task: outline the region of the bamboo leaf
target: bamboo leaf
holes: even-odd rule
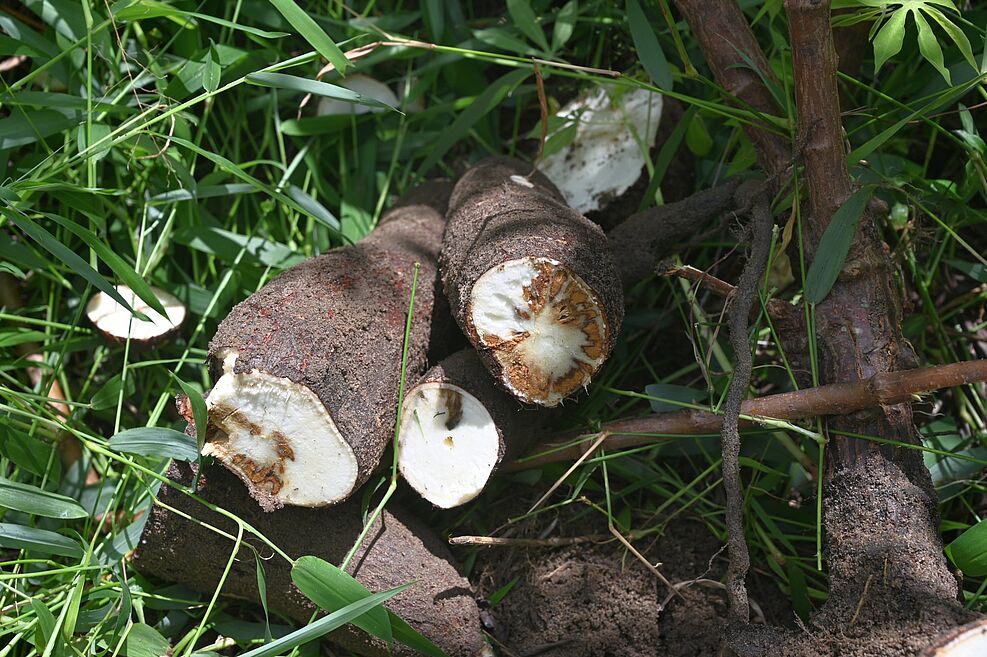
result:
[[[518,69],[503,76],[491,84],[461,113],[447,130],[443,131],[418,170],[418,176],[424,175],[439,161],[454,144],[463,138],[478,121],[500,103],[510,90],[531,74],[529,69]]]
[[[60,242],[48,231],[30,219],[7,210],[0,210],[16,225],[57,259],[66,264],[73,270],[98,289],[106,293],[124,308],[131,312],[135,312],[123,296],[95,270],[78,255]]]
[[[247,75],[247,81],[263,86],[279,88],[328,97],[356,104],[393,110],[400,113],[400,111],[394,107],[378,100],[355,92],[345,87],[285,74],[277,73],[260,72]]]
[[[9,523],[0,523],[0,546],[10,548],[80,559],[84,556],[85,551],[79,542],[61,534],[51,531]]]
[[[293,648],[297,646],[319,638],[345,624],[361,616],[409,587],[410,583],[390,590],[374,594],[348,605],[293,632],[255,649],[242,654],[241,657],[270,657],[288,652]]]
[[[116,451],[148,456],[156,456],[188,461],[194,461],[198,458],[199,453],[194,439],[181,432],[161,427],[143,427],[126,430],[118,433],[111,438],[109,442],[110,447]]]
[[[551,51],[555,52],[565,45],[572,36],[579,11],[578,0],[569,0],[557,14],[553,27],[552,46]]]
[[[347,573],[335,566],[319,558],[312,556],[303,556],[296,561],[291,572],[292,581],[307,597],[320,607],[328,611],[336,611],[355,601],[362,599],[371,594],[369,590]],[[356,626],[390,644],[394,640],[386,610],[382,607],[378,607],[351,621]]]
[[[271,4],[282,14],[287,21],[312,47],[338,70],[340,74],[344,74],[349,65],[347,58],[335,43],[311,17],[292,0],[270,0]]]
[[[946,548],[946,553],[957,567],[967,576],[978,577],[987,575],[987,520],[982,520],[966,530]]]
[[[51,518],[66,519],[84,518],[88,516],[86,510],[74,499],[44,490],[35,486],[14,481],[0,476],[0,506],[30,514]]]
[[[0,150],[5,150],[19,146],[31,144],[39,140],[64,131],[76,125],[80,122],[78,118],[50,109],[43,109],[29,112],[18,111],[5,118],[0,119]]]
[[[46,213],[45,216],[83,240],[126,286],[130,287],[135,294],[151,308],[162,315],[166,315],[165,309],[145,280],[121,257],[94,234],[73,221],[58,215]]]
[[[197,449],[200,453],[205,443],[206,429],[208,418],[208,411],[205,400],[198,390],[183,380],[173,373],[169,372],[187,398],[193,413],[193,418],[196,430],[196,439]]]
[[[626,5],[627,19],[633,42],[641,63],[654,83],[661,89],[669,91],[673,89],[673,81],[669,65],[651,25],[650,21],[637,0],[627,0]]]
[[[222,70],[217,58],[214,54],[214,50],[211,46],[206,52],[204,64],[202,68],[202,85],[203,89],[209,92],[213,92],[217,90],[220,84]]]
[[[127,634],[126,647],[126,657],[164,657],[171,654],[171,645],[167,639],[151,626],[143,623],[135,623]]]
[[[545,52],[549,50],[547,41],[544,33],[538,22],[537,17],[528,0],[507,0],[507,9],[516,27],[528,38],[537,45]]]
[[[872,193],[871,187],[864,187],[853,193],[834,214],[822,237],[806,276],[805,289],[805,300],[816,305],[825,299],[839,275],[854,237],[858,223],[869,200]]]

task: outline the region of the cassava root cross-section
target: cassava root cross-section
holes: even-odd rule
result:
[[[234,308],[219,327],[208,348],[217,382],[208,396],[209,427],[204,454],[214,456],[244,481],[254,497],[268,510],[285,505],[316,507],[343,501],[371,475],[390,439],[395,425],[405,328],[416,262],[420,267],[409,345],[407,375],[413,378],[425,370],[437,281],[436,265],[444,223],[444,212],[452,184],[428,183],[410,193],[382,218],[377,228],[358,244],[332,250],[288,270]]]
[[[523,453],[545,415],[545,410],[522,406],[515,399],[498,388],[473,349],[465,349],[445,359],[427,372],[405,397],[399,435],[398,466],[405,480],[425,499],[440,508],[452,508],[472,500],[482,491],[494,470],[501,461],[513,458]]]
[[[346,570],[374,593],[414,581],[412,586],[384,604],[452,657],[471,657],[490,654],[481,634],[479,612],[468,581],[457,572],[447,548],[426,526],[391,504],[367,535]],[[179,490],[163,484],[157,498],[179,514],[155,503],[135,554],[135,564],[140,572],[180,584],[210,595],[222,584],[222,593],[227,596],[259,602],[256,553],[244,544],[234,560],[230,563],[237,527],[232,520],[206,508]],[[252,501],[238,479],[218,466],[206,466],[196,494],[233,513],[277,545],[293,560],[310,554],[338,566],[363,529],[362,509],[358,499],[325,509],[284,508],[276,513],[265,513]],[[307,624],[318,609],[292,583],[289,563],[252,535],[245,535],[243,541],[254,548],[264,567],[268,609],[298,622]],[[382,642],[347,624],[328,637],[347,650],[372,657],[388,655],[406,656],[418,653],[395,643],[390,653]],[[194,479],[193,468],[186,464],[172,465],[168,477],[189,487]],[[223,580],[228,562],[231,569]],[[185,513],[201,523],[181,516]]]
[[[609,254],[605,235],[600,228],[566,205],[560,193],[544,175],[533,171],[531,166],[513,158],[497,157],[482,161],[467,172],[456,185],[451,198],[441,257],[442,281],[455,318],[487,366],[504,387],[522,401],[553,407],[587,384],[609,355],[623,318],[623,291]]]

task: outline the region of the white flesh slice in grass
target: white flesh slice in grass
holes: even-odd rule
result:
[[[99,292],[91,298],[86,308],[87,318],[104,334],[120,341],[129,339],[140,342],[151,341],[178,329],[185,319],[187,312],[185,307],[177,297],[156,287],[151,287],[152,291],[166,311],[165,316],[153,310],[126,285],[117,285],[116,290],[134,309],[146,315],[150,321],[143,320],[132,315],[130,311],[104,292]]]

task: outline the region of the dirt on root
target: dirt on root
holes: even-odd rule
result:
[[[718,654],[726,627],[726,599],[723,591],[716,585],[723,572],[723,562],[716,557],[722,545],[697,521],[683,521],[671,526],[651,548],[644,540],[638,546],[651,561],[660,561],[659,571],[672,582],[705,579],[681,590],[681,597],[674,597],[662,608],[670,592],[644,565],[617,542],[581,544],[555,548],[490,548],[479,556],[479,588],[486,597],[517,578],[517,582],[492,611],[497,624],[493,631],[500,644],[500,653],[509,657],[634,657],[665,655],[672,657],[706,657]]]

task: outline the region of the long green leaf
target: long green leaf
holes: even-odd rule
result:
[[[343,53],[335,43],[311,17],[292,0],[270,0],[271,3],[311,46],[331,63],[343,75],[350,64]]]
[[[302,592],[318,606],[328,611],[336,611],[357,600],[363,599],[371,593],[368,589],[343,570],[319,558],[312,556],[303,556],[296,561],[291,572],[292,581]],[[378,607],[351,621],[355,625],[389,644],[394,639],[386,611],[383,607]]]
[[[527,69],[519,69],[506,74],[488,86],[456,119],[448,130],[443,131],[418,170],[418,176],[425,175],[446,153],[450,148],[466,135],[473,126],[484,116],[497,106],[509,91],[532,73]]]
[[[83,518],[88,515],[85,509],[74,499],[44,490],[35,486],[14,481],[0,477],[0,506],[35,515],[52,518],[65,519]]]
[[[859,221],[872,193],[871,188],[865,187],[853,193],[834,214],[821,239],[806,277],[805,290],[805,298],[807,302],[816,304],[825,299],[841,271],[855,233]]]
[[[987,575],[987,520],[982,520],[965,531],[946,548],[946,553],[958,568],[966,575],[976,577]]]
[[[48,231],[28,218],[4,209],[0,210],[17,226],[59,260],[65,263],[73,270],[98,289],[106,293],[118,303],[130,312],[134,312],[127,300],[108,282],[95,270],[78,255],[60,242]]]
[[[197,459],[199,455],[195,440],[185,434],[175,430],[161,427],[142,427],[119,432],[110,439],[109,444],[111,448],[117,451],[141,455],[165,457],[178,460],[193,461]]]
[[[344,87],[323,82],[280,73],[259,72],[247,75],[247,81],[263,86],[280,88],[323,96],[357,104],[393,110],[399,112],[396,108],[371,97],[365,96]]]
[[[951,84],[951,78],[949,70],[945,65],[942,49],[934,32],[928,22],[920,11],[914,11],[913,15],[918,31],[918,42],[920,51],[924,58],[932,64],[945,80],[947,84]]]
[[[279,654],[286,653],[295,647],[313,640],[317,639],[366,613],[409,587],[410,583],[366,597],[280,638],[260,647],[242,654],[241,657],[272,657]]]
[[[673,81],[669,65],[648,18],[637,0],[627,0],[626,4],[627,20],[634,45],[641,63],[653,81],[659,88],[669,91],[673,89]]]
[[[537,20],[537,17],[528,0],[507,0],[507,5],[508,11],[515,25],[524,35],[541,48],[543,52],[547,52],[549,49],[547,40],[543,31]]]
[[[197,449],[200,453],[205,443],[206,430],[206,426],[208,418],[208,411],[206,403],[199,391],[173,373],[169,372],[182,391],[185,395],[191,407],[193,414],[193,419],[196,430],[196,439]]]
[[[876,74],[887,60],[897,54],[902,49],[905,33],[905,21],[909,11],[904,9],[894,12],[885,23],[874,38],[873,43],[875,61],[874,70]]]
[[[36,552],[80,559],[84,556],[85,551],[79,542],[63,535],[51,531],[9,523],[0,523],[0,546],[8,548],[21,549]]]
[[[117,276],[127,286],[143,301],[151,308],[162,315],[166,315],[166,311],[150,287],[138,273],[121,257],[94,234],[71,220],[54,214],[46,213],[45,216],[66,229],[84,241],[96,254]]]
[[[49,109],[26,112],[21,109],[9,116],[0,120],[0,150],[4,150],[33,143],[39,140],[64,131],[78,124],[80,119]]]

